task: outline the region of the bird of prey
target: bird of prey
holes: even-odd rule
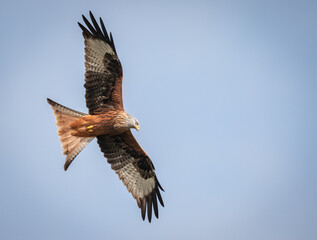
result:
[[[87,28],[80,23],[77,23],[82,30],[85,47],[85,82],[84,86],[86,90],[86,105],[89,110],[89,114],[82,113],[68,108],[49,99],[47,99],[54,112],[58,129],[58,133],[63,150],[63,154],[67,155],[64,166],[65,172],[73,160],[83,149],[88,144],[96,137],[101,150],[112,168],[135,199],[141,211],[141,215],[144,221],[147,210],[148,221],[151,222],[152,214],[152,209],[154,209],[154,214],[158,219],[158,200],[163,207],[164,205],[160,192],[160,190],[164,191],[159,182],[155,173],[153,164],[146,152],[142,149],[130,131],[131,127],[139,131],[139,123],[137,119],[124,111],[122,96],[122,67],[116,51],[113,38],[111,32],[109,37],[103,22],[100,17],[100,26],[90,11],[90,17],[92,24],[88,21],[86,17],[82,16]]]

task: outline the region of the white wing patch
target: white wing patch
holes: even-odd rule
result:
[[[106,53],[113,55],[115,55],[115,53],[110,46],[110,45],[103,41],[99,39],[95,38],[85,38],[85,58],[86,62],[85,63],[86,71],[91,71],[95,72],[104,73],[106,70],[104,58]]]
[[[153,190],[155,187],[155,179],[153,178],[144,179],[140,174],[133,164],[131,163],[132,159],[131,159],[130,163],[126,164],[122,169],[115,171],[118,175],[120,180],[122,180],[128,191],[132,193],[132,194],[136,199],[145,197],[149,195]]]
[[[135,158],[133,157],[123,149],[116,146],[109,136],[105,139],[104,143],[108,149],[111,149],[111,153],[107,151],[105,155],[109,161],[107,162],[111,164],[111,167],[122,181],[128,190],[133,196],[136,200],[148,197],[152,193],[156,186],[156,180],[154,176],[150,177],[146,179],[141,175],[140,171],[135,163]]]

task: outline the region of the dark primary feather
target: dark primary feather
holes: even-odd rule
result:
[[[93,34],[91,35],[98,36],[98,34],[96,30],[94,28],[86,18],[83,14],[82,17],[85,23],[91,32]]]
[[[87,36],[93,36],[103,40],[111,46],[115,53],[116,53],[116,51],[114,43],[111,32],[110,33],[110,39],[109,37],[102,19],[103,18],[99,18],[102,29],[102,31],[100,28],[94,16],[91,11],[89,12],[91,20],[94,26],[92,26],[88,19],[83,15],[82,16],[83,19],[86,25],[89,29],[89,30],[84,26],[80,23],[78,22],[79,27],[80,27]]]
[[[99,37],[104,37],[102,36],[107,35],[107,32],[106,32],[103,34],[99,26],[94,17],[92,13],[90,11],[90,17],[96,30],[96,34],[97,33]]]
[[[105,105],[111,105],[117,108],[123,108],[121,92],[122,92],[122,67],[117,55],[113,39],[111,33],[109,37],[101,17],[100,20],[101,29],[92,13],[90,11],[91,24],[87,18],[83,15],[83,20],[86,24],[87,28],[80,23],[78,23],[79,27],[82,29],[85,40],[85,65],[86,69],[85,76],[86,100],[86,104],[89,110],[89,114],[95,114],[95,111],[99,109],[104,109]]]
[[[106,40],[110,42],[110,39],[109,38],[104,24],[102,18],[100,18],[100,21],[103,33],[106,38]]]
[[[163,207],[164,205],[160,192],[160,189],[164,191],[160,185],[155,174],[153,166],[151,161],[144,151],[139,146],[130,131],[121,135],[109,137],[105,135],[97,136],[99,146],[110,164],[112,169],[117,173],[119,177],[123,182],[127,189],[137,201],[138,205],[141,209],[141,215],[144,221],[147,212],[149,222],[151,222],[152,214],[152,209],[154,209],[154,214],[157,218],[159,217],[157,199]],[[147,189],[151,190],[147,194],[143,195],[141,190],[148,191]],[[153,186],[147,185],[149,181],[153,183]],[[142,168],[138,167],[142,165]]]

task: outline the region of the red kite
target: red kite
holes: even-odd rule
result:
[[[164,205],[160,192],[160,188],[164,192],[156,176],[152,162],[146,153],[140,146],[130,131],[131,127],[139,131],[139,123],[137,119],[131,116],[124,111],[122,96],[122,67],[119,59],[117,55],[111,32],[109,37],[103,22],[100,17],[100,27],[90,11],[90,16],[92,24],[83,16],[83,20],[88,28],[78,23],[83,32],[85,47],[85,70],[86,105],[89,110],[89,114],[85,114],[71,109],[57,103],[49,99],[47,99],[54,112],[58,129],[58,133],[62,146],[64,155],[67,155],[64,166],[65,172],[77,155],[81,152],[84,147],[96,137],[98,143],[108,162],[131,194],[135,198],[140,209],[143,220],[145,220],[146,210],[149,222],[151,222],[152,208],[157,219],[158,217],[158,206],[157,199],[163,207]]]

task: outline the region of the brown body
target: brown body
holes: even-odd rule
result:
[[[70,125],[71,131],[71,135],[75,136],[84,137],[94,137],[105,134],[112,136],[117,135],[129,130],[131,128],[122,125],[127,114],[122,111],[111,110],[104,114],[98,115],[87,115],[80,118],[74,121]]]

